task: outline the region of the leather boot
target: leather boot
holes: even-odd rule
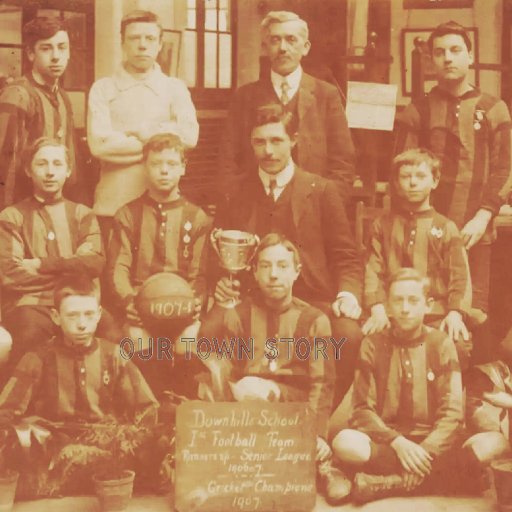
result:
[[[405,480],[401,475],[397,474],[382,476],[384,475],[373,475],[362,473],[357,473],[354,479],[352,494],[354,502],[359,503],[363,503],[391,496],[401,495],[406,490],[405,485]]]
[[[340,469],[336,468],[332,465],[332,460],[331,458],[317,464],[317,472],[319,483],[321,488],[321,492],[324,496],[328,504],[333,505],[339,504],[345,500],[350,496],[352,487],[351,481],[346,476]]]

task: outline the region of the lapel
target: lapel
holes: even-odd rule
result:
[[[257,173],[257,169],[253,169],[254,172],[246,183],[242,185],[241,193],[237,195],[235,201],[237,205],[232,208],[234,213],[236,211],[236,222],[240,229],[255,233],[256,229],[256,222],[257,218],[256,213],[256,209],[261,196],[265,194],[262,183]]]
[[[315,180],[311,180],[309,175],[296,166],[295,167],[295,172],[294,177],[289,186],[293,186],[291,198],[293,220],[295,226],[298,230],[300,221],[304,213],[307,211],[309,203],[309,199],[315,190],[316,184]]]
[[[276,94],[271,82],[270,78],[259,80],[259,85],[255,91],[255,97],[252,103],[256,106],[266,105],[272,103],[280,102],[280,98]]]
[[[298,112],[300,122],[305,117],[309,110],[315,103],[315,79],[309,75],[304,72],[300,84],[299,88],[298,105]]]

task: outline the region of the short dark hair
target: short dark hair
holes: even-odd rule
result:
[[[160,20],[158,16],[154,13],[150,11],[136,10],[129,13],[122,18],[121,23],[121,39],[124,40],[126,28],[129,24],[138,23],[154,23],[159,27],[160,31],[160,36],[162,36],[162,32],[163,28]]]
[[[296,268],[300,267],[301,261],[299,252],[296,246],[287,238],[283,235],[279,233],[272,232],[264,236],[260,242],[254,254],[253,261],[253,268],[255,268],[259,261],[259,256],[263,250],[277,245],[281,245],[293,254],[294,263]]]
[[[433,176],[436,180],[440,178],[440,169],[441,163],[434,153],[427,149],[423,148],[415,148],[404,151],[395,157],[392,164],[392,177],[396,179],[402,166],[409,165],[413,165],[417,166],[425,162],[431,170]]]
[[[397,282],[404,281],[413,281],[417,282],[421,284],[425,295],[428,299],[430,288],[430,282],[429,278],[422,275],[419,271],[414,268],[404,267],[399,269],[390,275],[387,281],[387,294],[389,295],[390,290],[392,285]]]
[[[65,273],[55,283],[53,295],[54,302],[54,306],[58,311],[62,302],[67,297],[76,295],[80,296],[95,297],[100,303],[100,291],[99,287],[92,277],[86,273]]]
[[[37,41],[52,38],[58,31],[63,31],[68,32],[68,28],[67,23],[63,19],[55,17],[36,17],[24,25],[22,30],[23,40],[26,48],[33,50]]]
[[[465,27],[454,21],[448,21],[450,22],[443,23],[437,26],[432,32],[429,37],[428,42],[428,46],[431,53],[433,52],[433,42],[435,38],[444,37],[442,36],[453,34],[458,35],[462,37],[468,50],[471,51],[472,49],[471,39],[470,38],[468,32]]]
[[[160,152],[166,149],[175,149],[180,155],[183,162],[186,162],[185,152],[186,148],[179,136],[171,133],[155,134],[144,144],[143,151],[143,161],[146,161],[150,152]]]
[[[31,145],[26,148],[24,158],[25,164],[25,168],[29,170],[33,159],[36,153],[43,147],[47,146],[60,147],[64,147],[65,153],[66,161],[70,170],[72,171],[72,165],[70,157],[69,150],[65,144],[61,142],[56,139],[48,137],[40,137],[34,141]]]
[[[256,109],[256,113],[252,127],[252,129],[268,124],[279,123],[283,124],[287,134],[292,137],[298,132],[298,123],[295,117],[292,113],[285,110],[281,104],[277,103],[270,103],[272,104],[262,105]]]

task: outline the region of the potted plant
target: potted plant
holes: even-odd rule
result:
[[[136,425],[120,425],[112,423],[105,429],[97,429],[96,438],[100,447],[108,451],[109,457],[104,461],[104,465],[93,477],[96,492],[100,501],[101,507],[104,512],[117,511],[124,511],[127,507],[132,495],[135,472],[131,469],[135,455],[135,450],[142,445],[147,435],[147,430],[143,427]]]
[[[103,422],[75,425],[70,428],[79,428],[82,432],[73,441],[62,448],[55,460],[54,465],[62,481],[68,483],[73,482],[84,485],[80,481],[84,474],[92,476],[95,491],[99,499],[102,511],[106,512],[126,510],[132,495],[134,478],[135,455],[137,450],[147,439],[150,434],[149,429],[139,424],[121,424],[111,417],[107,417]],[[73,489],[72,485],[68,485],[68,490]]]

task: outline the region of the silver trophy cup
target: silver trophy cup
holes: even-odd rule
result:
[[[231,282],[235,274],[243,270],[247,269],[254,255],[259,242],[258,236],[251,233],[235,230],[230,230],[214,229],[210,235],[211,242],[219,258],[221,266],[229,272]],[[237,302],[234,300],[222,306],[229,307],[235,307]]]

